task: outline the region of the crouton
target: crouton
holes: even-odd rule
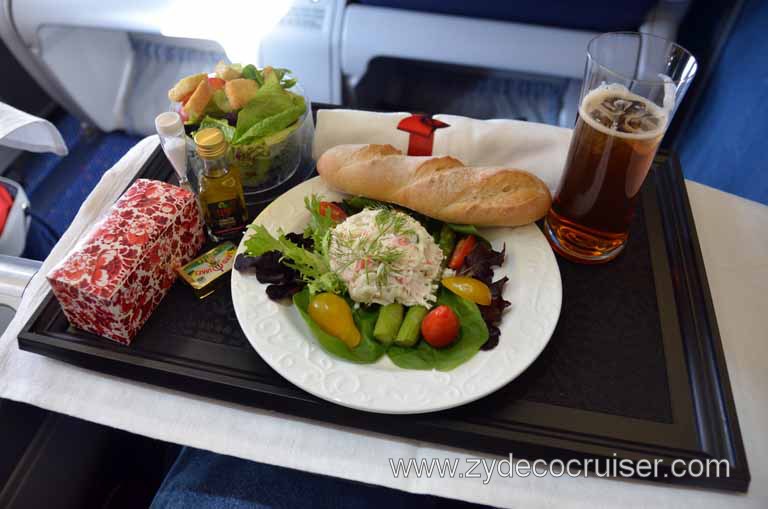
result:
[[[253,80],[241,78],[226,82],[225,87],[225,92],[230,105],[234,109],[240,109],[253,99],[259,88],[258,84]]]
[[[215,67],[216,76],[226,81],[234,80],[241,77],[242,73],[242,66],[239,64],[228,64],[223,61],[219,61]]]
[[[196,75],[189,76],[182,79],[171,89],[169,90],[168,95],[169,99],[174,102],[182,102],[184,98],[185,98],[195,91],[201,81],[206,80],[207,76],[204,72]]]
[[[213,90],[206,79],[200,82],[188,100],[184,105],[184,110],[187,114],[189,118],[193,122],[201,116],[209,102],[213,94]]]

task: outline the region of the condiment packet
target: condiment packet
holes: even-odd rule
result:
[[[230,271],[234,263],[237,247],[231,242],[225,242],[210,250],[183,266],[178,268],[177,272],[186,283],[191,286],[196,296],[201,299],[211,294],[222,281],[224,276]]]

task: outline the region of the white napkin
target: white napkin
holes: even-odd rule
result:
[[[543,180],[553,193],[557,186],[569,145],[572,130],[543,124],[513,120],[479,120],[451,115],[439,114],[432,117],[446,123],[451,127],[437,129],[434,134],[433,156],[452,155],[468,166],[483,166],[504,165],[531,172]],[[352,110],[318,110],[313,152],[315,160],[326,150],[340,144],[361,144],[365,143],[390,144],[407,153],[409,134],[397,129],[398,122],[411,115],[407,113],[376,113]]]
[[[46,120],[26,113],[4,103],[0,102],[0,145],[22,150],[36,152],[52,152],[60,156],[68,155],[68,149],[59,131],[53,124]]]

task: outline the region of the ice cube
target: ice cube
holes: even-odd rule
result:
[[[648,113],[642,117],[643,121],[651,125],[655,128],[659,126],[661,119],[657,117],[650,113]]]
[[[620,132],[635,133],[649,132],[657,129],[659,125],[659,119],[651,114],[648,113],[644,115],[623,115],[619,118],[618,125],[618,129]]]
[[[642,121],[640,117],[631,117],[622,115],[619,120],[619,131],[627,133],[633,133],[641,131],[642,125]]]
[[[607,113],[598,108],[591,111],[590,114],[591,118],[604,126],[610,128],[613,123],[613,118]]]
[[[621,100],[620,98],[613,96],[607,98],[603,100],[600,106],[609,112],[614,113],[618,113],[621,111],[616,103]]]
[[[608,111],[608,112],[618,114],[624,112],[631,106],[634,101],[627,100],[620,97],[613,96],[606,99],[600,105]]]
[[[646,106],[644,102],[638,101],[630,101],[629,106],[624,110],[626,114],[634,115],[638,115],[646,113]]]

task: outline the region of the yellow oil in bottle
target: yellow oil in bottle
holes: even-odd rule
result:
[[[235,166],[228,165],[226,160],[227,144],[220,130],[216,128],[207,128],[199,131],[195,136],[196,150],[204,164],[203,170],[199,180],[199,191],[198,196],[205,220],[207,233],[212,240],[217,241],[234,238],[240,235],[247,224],[248,216],[239,169]]]

